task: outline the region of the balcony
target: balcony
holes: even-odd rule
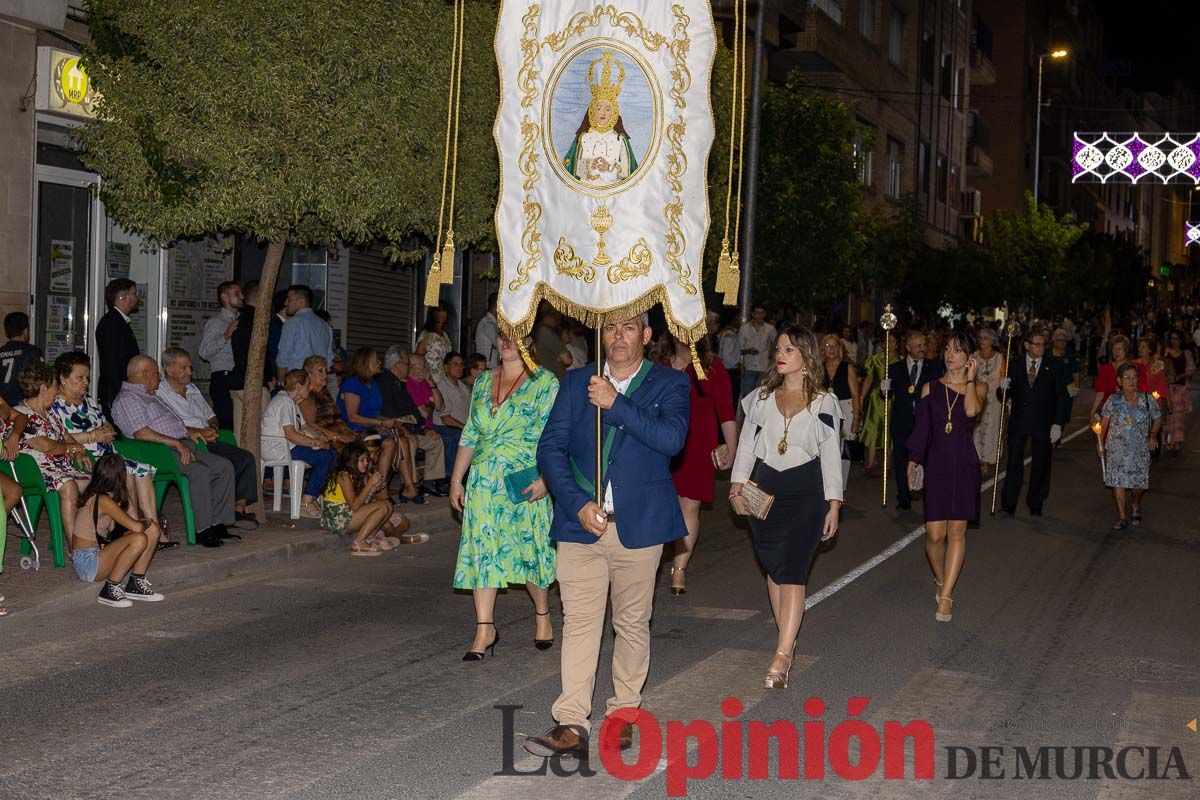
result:
[[[997,80],[996,68],[992,60],[993,35],[990,29],[977,14],[974,28],[971,35],[971,58],[970,81],[972,86],[990,86],[995,84]]]
[[[993,163],[990,153],[990,132],[978,113],[973,111],[968,114],[968,140],[966,153],[967,171],[968,177],[989,177],[993,175]]]

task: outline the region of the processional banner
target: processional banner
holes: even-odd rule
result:
[[[494,132],[500,159],[500,195],[495,218],[501,256],[498,313],[502,327],[523,334],[529,331],[542,298],[592,327],[629,318],[661,302],[673,334],[692,343],[704,334],[702,259],[709,223],[706,170],[714,129],[709,90],[715,44],[714,22],[708,0],[627,0],[610,3],[557,0],[542,2],[502,1],[496,40],[501,99]]]

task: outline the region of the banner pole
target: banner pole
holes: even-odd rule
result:
[[[603,484],[602,475],[603,471],[602,456],[602,409],[597,405],[595,412],[595,502],[603,511]],[[603,359],[601,327],[597,325],[595,332],[595,351],[596,377],[603,377]]]

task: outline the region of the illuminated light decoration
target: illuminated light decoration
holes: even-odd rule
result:
[[[1185,246],[1200,245],[1200,223],[1194,223],[1188,222],[1186,225]]]
[[[1091,133],[1075,132],[1074,137],[1072,163],[1072,183],[1137,183],[1143,179],[1158,179],[1165,184],[1174,181],[1191,182],[1200,186],[1200,133]]]

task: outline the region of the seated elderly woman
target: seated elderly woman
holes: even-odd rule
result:
[[[87,395],[90,379],[90,360],[86,352],[72,351],[58,355],[54,363],[58,386],[58,394],[50,409],[65,431],[68,440],[83,446],[94,460],[115,452],[112,442],[117,436],[117,430],[106,418],[98,402]],[[156,496],[153,480],[156,471],[153,466],[126,459],[124,463],[127,471],[128,493],[132,499],[131,514],[158,523]],[[179,548],[179,543],[168,538],[162,526],[156,525],[155,530],[161,533],[156,550]]]
[[[58,492],[65,536],[69,548],[73,532],[80,493],[87,487],[90,477],[91,463],[84,447],[69,440],[60,420],[51,410],[57,391],[57,383],[51,366],[38,362],[26,366],[19,374],[19,384],[25,401],[14,408],[28,420],[18,442],[20,452],[30,454],[37,463],[44,479],[47,489]],[[2,433],[7,437],[13,422],[6,419]]]
[[[304,432],[316,438],[322,438],[339,452],[347,444],[356,440],[356,436],[344,420],[336,402],[331,396],[328,387],[328,367],[325,357],[321,355],[313,355],[305,359],[302,365],[308,381],[308,394],[298,405],[304,424]]]

